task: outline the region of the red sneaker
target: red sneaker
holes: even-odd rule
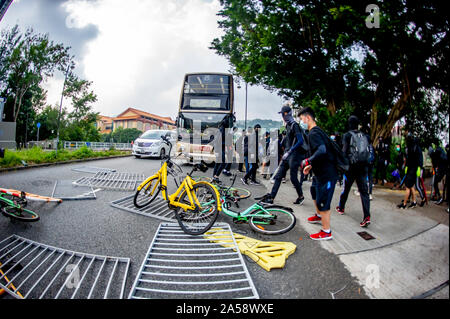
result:
[[[313,216],[309,218],[308,217],[308,222],[313,224],[320,223],[321,221],[321,217],[320,217],[316,215]]]
[[[330,240],[332,239],[332,235],[330,231],[330,233],[327,233],[322,230],[318,233],[310,235],[310,238],[313,240]]]
[[[360,224],[361,227],[366,227],[371,223],[370,218],[371,217],[368,217],[364,219]]]
[[[338,205],[336,208],[336,212],[337,212],[341,215],[345,214],[344,213],[344,209],[341,209]]]

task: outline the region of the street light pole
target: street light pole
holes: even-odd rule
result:
[[[58,153],[59,138],[60,128],[60,123],[61,117],[62,107],[64,92],[66,84],[67,78],[70,68],[71,64],[69,63],[66,71],[65,76],[62,93],[61,95],[60,106],[58,117],[57,134],[56,152],[56,156]]]
[[[247,116],[248,100],[248,84],[246,81],[246,88],[245,86],[246,94],[245,110],[245,130],[247,130]]]

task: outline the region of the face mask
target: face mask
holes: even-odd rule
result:
[[[396,148],[397,151],[400,151],[400,148]]]
[[[336,137],[333,135],[329,138],[332,138],[330,139],[334,141]]]
[[[308,125],[302,121],[301,120],[300,125],[303,130],[307,130],[308,129]]]

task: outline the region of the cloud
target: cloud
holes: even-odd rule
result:
[[[72,46],[78,60],[79,74],[93,83],[93,88],[98,97],[95,110],[105,115],[115,116],[128,107],[135,107],[152,113],[175,118],[178,106],[182,82],[185,73],[206,71],[217,72],[228,72],[230,67],[226,59],[217,55],[209,47],[213,39],[222,34],[217,24],[217,12],[221,9],[219,1],[215,0],[66,0],[22,0],[13,6],[7,16],[9,20],[20,19],[21,25],[26,21],[33,25],[38,32],[50,32],[51,38]],[[280,97],[261,88],[249,86],[248,93],[248,110],[249,118],[275,118],[282,102]],[[62,86],[62,78],[58,77],[47,81],[49,103],[58,103]],[[236,95],[235,102],[238,119],[244,119],[245,93],[245,86],[239,90],[235,85]]]

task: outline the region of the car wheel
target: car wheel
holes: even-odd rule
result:
[[[135,155],[135,158],[140,159],[141,157],[142,156]]]

